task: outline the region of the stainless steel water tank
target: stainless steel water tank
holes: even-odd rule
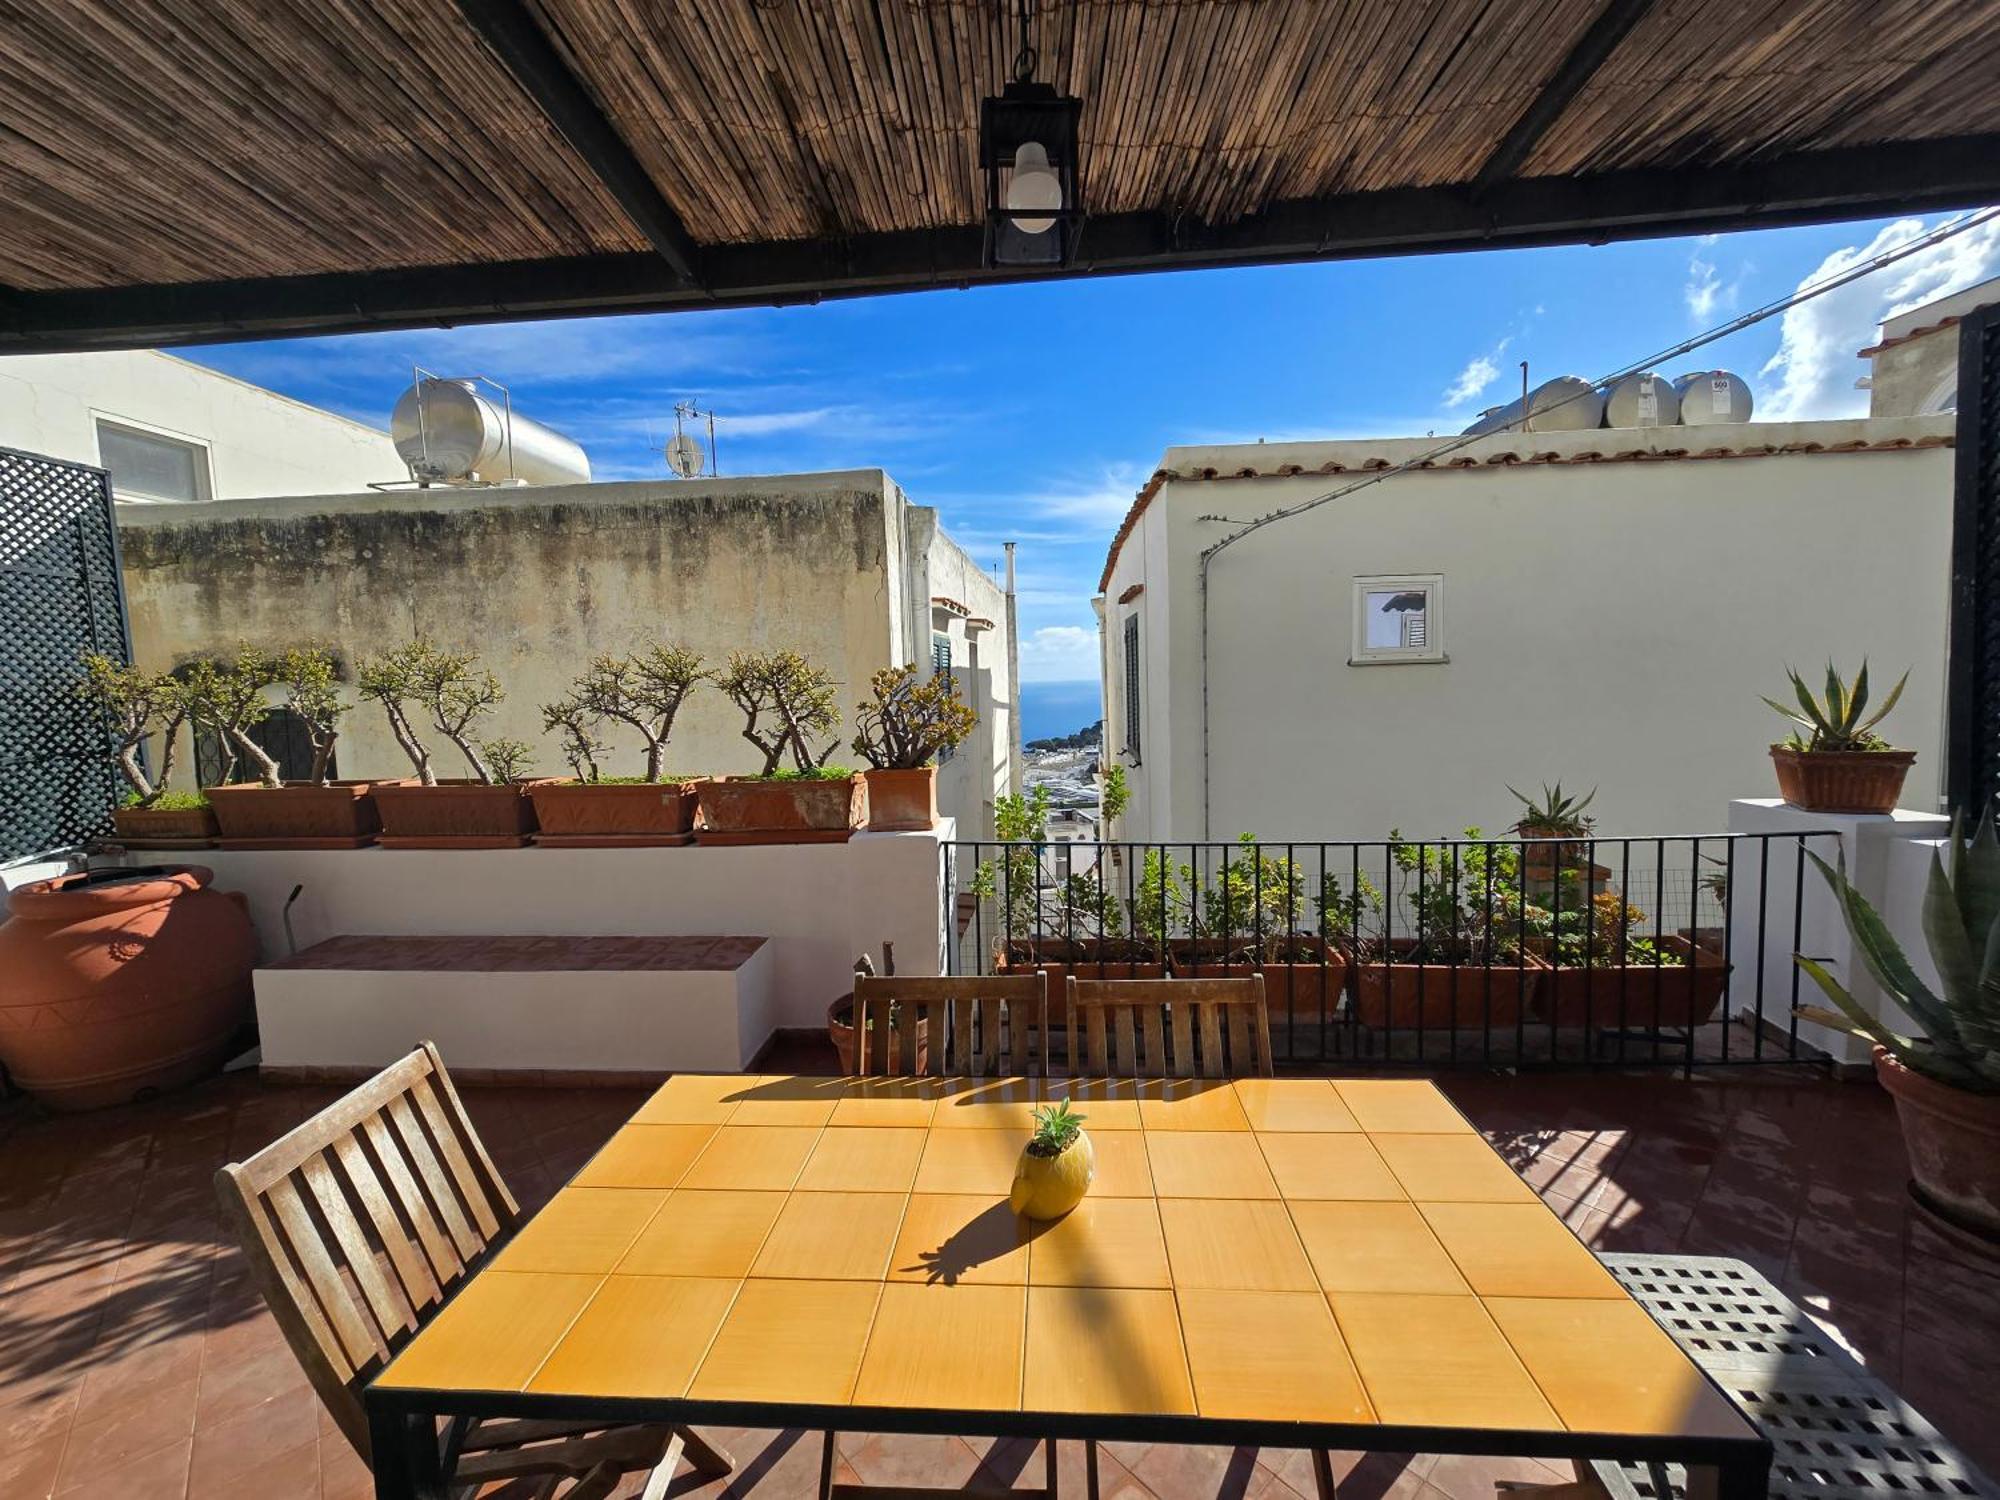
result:
[[[404,391],[391,416],[390,435],[415,480],[444,484],[504,483],[512,479],[531,484],[585,483],[591,479],[590,462],[581,447],[568,437],[515,411],[511,415],[511,445],[509,413],[469,380],[423,378]]]
[[[1680,419],[1680,400],[1678,392],[1666,378],[1650,371],[1625,376],[1606,391],[1604,426],[1614,428],[1646,427],[1676,425]]]
[[[1530,391],[1527,398],[1528,418],[1526,429],[1538,432],[1585,430],[1599,426],[1604,408],[1603,395],[1587,381],[1575,376],[1560,376],[1545,382]],[[1523,430],[1522,401],[1518,399],[1484,413],[1466,430],[1466,435]]]
[[[1732,372],[1721,370],[1692,371],[1675,379],[1674,388],[1680,399],[1680,421],[1685,425],[1704,425],[1749,422],[1753,407],[1752,394],[1746,382]]]

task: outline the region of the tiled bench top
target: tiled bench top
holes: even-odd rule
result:
[[[749,961],[768,939],[752,936],[568,936],[542,935],[406,936],[351,934],[326,939],[292,956],[264,965],[273,969],[495,972],[658,971],[733,971]]]

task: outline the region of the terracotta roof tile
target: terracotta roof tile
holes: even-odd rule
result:
[[[1934,323],[1917,327],[1901,335],[1885,339],[1878,343],[1858,351],[1857,358],[1869,358],[1880,353],[1958,324],[1961,320],[1959,316],[1953,315],[1944,318]]]
[[[1830,445],[1812,441],[1705,448],[1698,453],[1686,448],[1622,450],[1607,454],[1593,449],[1567,455],[1554,450],[1523,455],[1507,450],[1482,459],[1467,455],[1454,456],[1441,464],[1428,460],[1411,464],[1411,471],[1432,470],[1440,472],[1532,463],[1540,465],[1672,462],[1678,460],[1709,459],[1721,460],[1837,452],[1881,452],[1954,446],[1951,435],[1929,435],[1916,438],[1853,439]],[[1166,481],[1214,481],[1301,476],[1307,472],[1296,463],[1286,463],[1266,472],[1247,466],[1225,474],[1209,465],[1182,473],[1163,468],[1156,470],[1139,492],[1113,536],[1098,586],[1099,594],[1107,591],[1123,544]],[[1352,469],[1336,460],[1327,460],[1315,472],[1320,475],[1383,471],[1397,466],[1390,460],[1377,456]]]

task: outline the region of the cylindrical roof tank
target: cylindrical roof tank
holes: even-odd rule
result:
[[[1587,381],[1576,376],[1559,376],[1537,386],[1527,395],[1528,430],[1540,432],[1583,430],[1600,426],[1604,407],[1603,395]],[[1522,402],[1518,399],[1484,413],[1466,430],[1466,435],[1523,430]]]
[[[1680,396],[1671,383],[1656,373],[1648,371],[1629,375],[1610,386],[1606,393],[1603,425],[1612,428],[1626,428],[1676,425],[1680,419]]]
[[[509,440],[509,414],[468,380],[422,378],[405,391],[392,412],[390,431],[398,451],[416,480],[451,484],[507,482],[510,478],[531,484],[588,483],[592,474],[586,453],[574,440],[515,411],[511,415],[511,454]]]
[[[1746,382],[1734,373],[1723,370],[1692,371],[1675,379],[1674,387],[1681,401],[1680,421],[1685,425],[1704,425],[1749,422],[1753,407],[1752,394]]]

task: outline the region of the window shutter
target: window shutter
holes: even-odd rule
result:
[[[1124,628],[1125,722],[1125,747],[1135,764],[1139,762],[1141,749],[1140,644],[1140,623],[1137,613],[1126,617]]]

